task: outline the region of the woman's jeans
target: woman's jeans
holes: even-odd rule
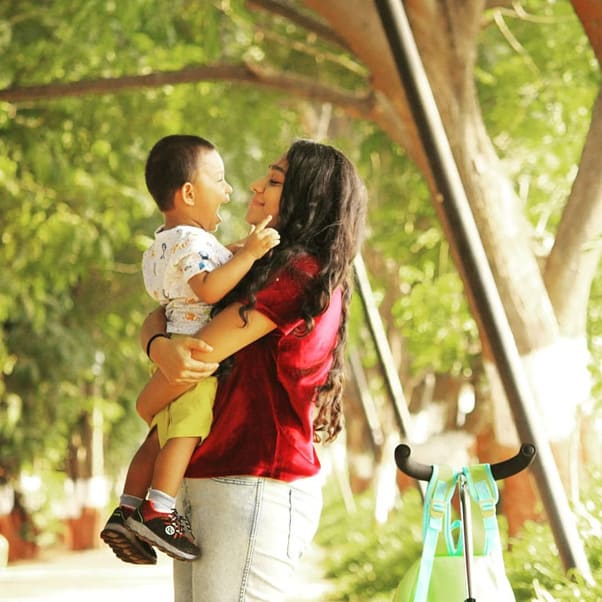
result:
[[[283,602],[294,581],[293,576],[300,557],[316,532],[322,507],[321,479],[317,476],[288,483],[266,478],[246,476],[234,476],[210,479],[185,479],[178,500],[179,510],[190,518],[193,533],[201,549],[201,557],[193,562],[174,561],[175,602]]]

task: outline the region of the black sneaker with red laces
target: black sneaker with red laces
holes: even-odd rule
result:
[[[201,552],[194,539],[188,519],[174,510],[169,513],[157,512],[149,500],[145,500],[138,510],[128,517],[126,524],[139,538],[154,546],[175,559],[191,561],[199,557]]]
[[[125,524],[125,519],[134,511],[118,506],[113,512],[100,534],[100,536],[103,540],[113,551],[118,558],[125,562],[135,564],[156,564],[157,560],[156,552],[150,545],[136,536]]]

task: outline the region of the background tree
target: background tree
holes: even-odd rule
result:
[[[371,191],[370,238],[365,250],[395,350],[400,349],[400,371],[408,391],[424,391],[426,381],[450,376],[477,384],[479,408],[504,406],[498,388],[482,387],[483,378],[477,332],[467,308],[450,249],[436,218],[436,192],[373,4],[357,0],[322,2],[253,1],[109,3],[91,0],[83,5],[9,0],[0,6],[0,129],[0,178],[5,289],[0,294],[0,358],[5,376],[0,433],[1,464],[13,470],[42,461],[59,465],[80,415],[100,406],[111,438],[108,454],[124,454],[135,446],[142,427],[132,420],[132,400],[146,371],[135,337],[148,303],[139,284],[139,256],[159,218],[144,190],[141,173],[147,150],[160,135],[179,130],[196,130],[214,139],[225,157],[239,200],[252,176],[295,135],[325,137],[343,147],[358,163]],[[598,63],[577,16],[594,17],[575,12],[568,1],[530,0],[514,4],[444,1],[405,3],[517,343],[547,417],[552,438],[562,442],[571,434],[575,408],[590,399],[589,352],[602,356],[594,341],[602,320],[590,293],[599,258],[600,208],[600,102],[594,104],[600,81]],[[224,238],[237,234],[234,219],[221,227]],[[498,420],[496,431],[503,444],[509,424]],[[482,432],[489,422],[473,425]]]

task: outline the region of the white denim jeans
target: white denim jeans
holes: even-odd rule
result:
[[[174,561],[174,582],[175,602],[284,602],[290,587],[294,584],[293,575],[303,552],[316,532],[322,507],[321,478],[314,477],[289,483],[271,479],[247,476],[236,476],[210,479],[185,479],[178,498],[178,509],[190,518],[193,532],[202,551],[200,558],[192,562]]]

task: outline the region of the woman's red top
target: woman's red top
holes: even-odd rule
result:
[[[306,257],[296,261],[294,270],[282,270],[257,296],[256,310],[265,315],[278,326],[275,330],[236,353],[231,371],[220,381],[214,406],[214,418],[210,434],[194,453],[186,473],[186,477],[199,478],[236,475],[254,475],[289,481],[314,475],[319,471],[320,465],[313,443],[312,419],[316,387],[325,383],[332,361],[332,353],[337,338],[342,308],[341,290],[337,290],[332,294],[329,306],[315,321],[313,330],[304,336],[298,336],[305,326],[300,313],[306,283],[318,270],[316,259]]]

